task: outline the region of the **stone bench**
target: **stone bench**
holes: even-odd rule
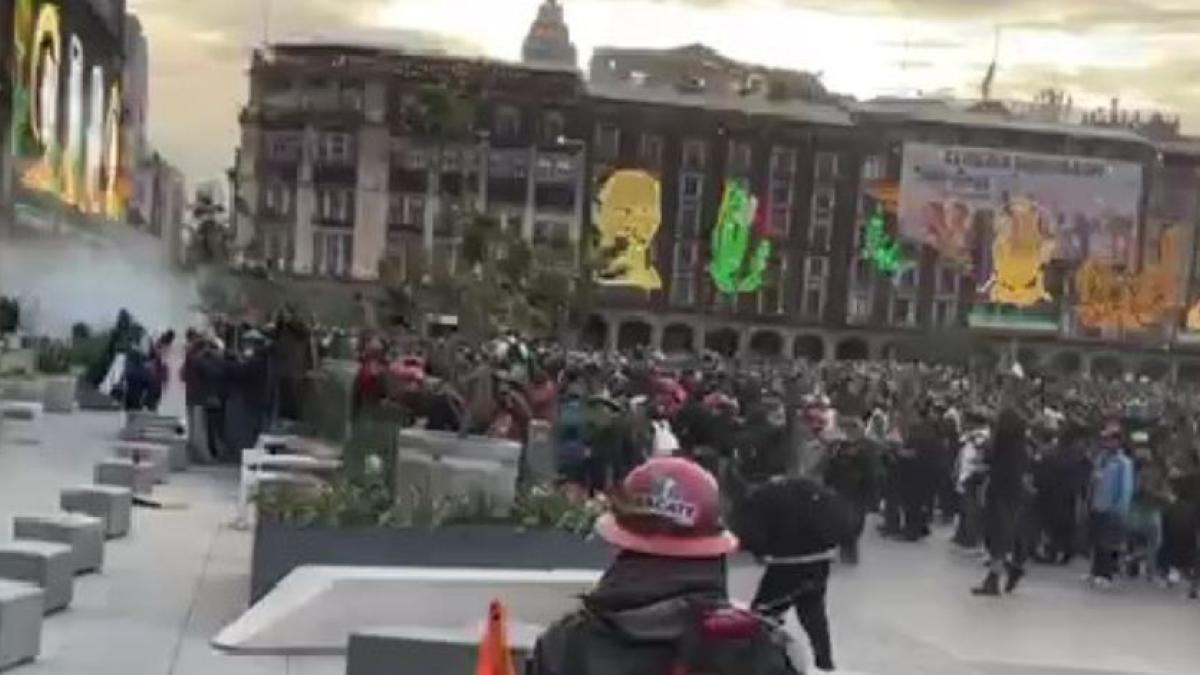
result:
[[[188,440],[186,436],[166,432],[160,433],[156,432],[130,435],[121,434],[119,440],[122,443],[149,444],[158,445],[168,448],[169,470],[179,472],[186,471],[190,463],[187,446]]]
[[[0,544],[0,579],[25,582],[37,585],[44,591],[44,610],[47,614],[64,609],[69,605],[73,597],[74,563],[72,548],[68,545],[36,541],[19,540]]]
[[[112,458],[100,461],[94,466],[94,482],[98,485],[104,485],[128,488],[136,495],[148,495],[152,493],[156,478],[154,469],[150,464],[142,463],[136,463],[129,459]]]
[[[104,520],[95,517],[76,513],[58,513],[58,514],[38,516],[17,516],[13,522],[13,537],[18,540],[34,540],[68,545],[72,548],[73,570],[75,574],[100,571],[103,565],[105,538]]]
[[[25,583],[0,580],[0,671],[36,659],[40,652],[41,638],[45,601],[45,593],[37,586]]]
[[[34,403],[10,401],[0,402],[0,418],[16,421],[33,421],[41,410],[41,405]]]
[[[170,472],[170,458],[171,450],[169,446],[153,443],[131,442],[119,442],[114,446],[114,450],[116,458],[132,460],[136,463],[146,464],[152,467],[155,483],[162,484],[167,483]]]
[[[127,536],[131,527],[132,493],[129,489],[106,486],[95,485],[69,488],[62,490],[60,497],[60,507],[65,511],[73,513],[81,513],[101,519],[104,523],[104,529],[107,540]]]

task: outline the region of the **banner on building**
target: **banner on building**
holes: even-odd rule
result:
[[[1133,162],[955,146],[910,143],[905,145],[899,210],[900,232],[904,237],[930,245],[944,257],[977,268],[989,268],[992,240],[1001,234],[995,225],[1005,214],[1018,219],[1036,211],[1048,258],[1076,262],[1085,260],[1129,264],[1136,255],[1135,242],[1143,182],[1141,165]],[[1013,204],[1026,211],[1022,214],[1012,214]]]

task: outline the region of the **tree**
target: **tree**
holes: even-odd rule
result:
[[[198,190],[191,211],[194,227],[194,235],[191,245],[192,259],[202,264],[224,263],[228,261],[231,237],[229,230],[224,206],[216,202],[211,194],[202,190]]]

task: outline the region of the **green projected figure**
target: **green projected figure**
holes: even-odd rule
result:
[[[889,275],[897,273],[905,263],[899,242],[892,240],[886,232],[886,228],[884,214],[882,208],[877,208],[866,222],[865,243],[865,252],[878,272]]]
[[[714,283],[722,293],[733,294],[757,291],[762,286],[764,273],[772,248],[771,241],[760,231],[756,232],[755,223],[758,200],[750,193],[743,181],[729,181],[726,185],[717,223],[712,233],[712,257],[709,268]],[[750,254],[752,240],[757,233],[758,241]]]

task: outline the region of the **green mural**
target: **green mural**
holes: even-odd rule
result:
[[[754,292],[762,286],[764,274],[772,248],[771,240],[755,227],[758,203],[757,198],[751,195],[745,181],[729,180],[726,185],[717,223],[712,232],[710,274],[716,286],[722,293],[731,294]]]
[[[886,275],[895,274],[902,268],[905,262],[900,244],[889,236],[886,231],[885,217],[882,208],[877,208],[867,221],[865,231],[865,253],[877,271]]]

